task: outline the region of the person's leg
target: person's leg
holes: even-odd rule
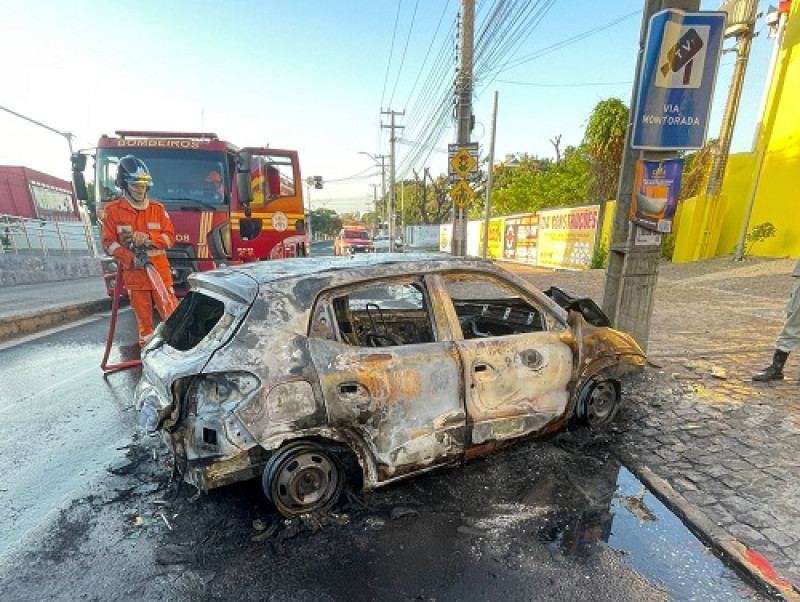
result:
[[[153,307],[151,290],[129,290],[129,299],[130,305],[136,317],[138,327],[139,341],[140,346],[143,345],[146,339],[153,331]]]
[[[783,369],[790,352],[800,348],[800,278],[794,278],[794,282],[791,296],[786,308],[786,321],[776,341],[772,364],[754,376],[752,380],[763,382],[775,380],[780,380],[784,378]]]

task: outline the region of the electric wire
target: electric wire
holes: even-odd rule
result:
[[[391,107],[393,103],[394,96],[401,77],[407,51],[410,38],[413,30],[418,7],[419,5],[419,0],[416,0],[414,11],[412,15],[411,21],[400,61],[400,63],[392,92],[389,101],[388,106]]]

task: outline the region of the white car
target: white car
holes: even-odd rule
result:
[[[376,252],[390,252],[390,247],[389,236],[385,234],[379,234],[374,237],[373,244]],[[398,237],[395,239],[394,252],[402,252],[403,246],[401,239]]]

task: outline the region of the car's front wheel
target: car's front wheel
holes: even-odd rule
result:
[[[296,517],[302,514],[327,510],[337,502],[343,489],[345,477],[339,460],[317,443],[307,441],[297,441],[279,449],[270,459],[262,474],[262,486],[264,493],[282,515],[288,518]]]
[[[595,378],[586,383],[579,396],[576,411],[577,418],[591,428],[602,428],[613,420],[619,408],[620,396],[619,386],[614,381],[600,378]]]

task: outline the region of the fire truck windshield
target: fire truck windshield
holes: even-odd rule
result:
[[[153,180],[153,187],[148,191],[148,196],[162,203],[169,209],[194,210],[222,209],[230,203],[230,167],[225,153],[220,151],[136,148],[134,154],[147,165]],[[121,191],[114,186],[120,157],[132,154],[130,149],[98,149],[96,163],[97,187],[101,203],[120,197]]]

